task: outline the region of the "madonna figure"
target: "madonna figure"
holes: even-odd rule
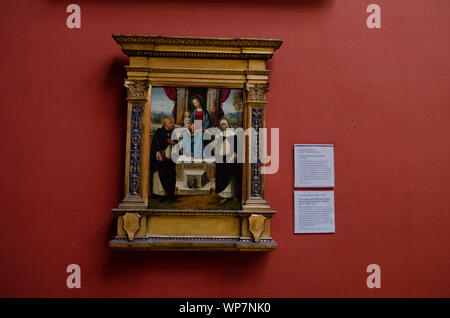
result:
[[[191,121],[194,126],[193,132],[192,143],[193,151],[192,151],[194,158],[203,158],[204,141],[203,140],[203,133],[206,129],[211,127],[210,117],[206,109],[203,108],[202,102],[202,98],[199,96],[194,96],[192,99],[192,103],[195,108],[191,115]]]

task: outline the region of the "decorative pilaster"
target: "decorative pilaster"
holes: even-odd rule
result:
[[[246,165],[246,169],[250,169],[250,173],[247,173],[247,184],[246,199],[242,208],[246,210],[256,211],[261,210],[270,210],[270,207],[264,199],[264,177],[261,173],[261,169],[260,152],[261,152],[259,140],[260,128],[265,127],[265,109],[266,101],[265,97],[269,87],[269,83],[247,83],[246,88],[246,94],[248,114],[248,123],[247,127],[252,128],[255,130],[256,135],[250,137],[250,143],[255,150],[256,151],[249,150],[245,165]],[[255,160],[250,161],[250,153],[252,153],[256,156]]]
[[[148,80],[126,80],[124,85],[127,89],[128,112],[127,119],[126,163],[125,172],[125,193],[123,201],[119,206],[121,208],[146,208],[148,200],[148,171],[149,113],[148,101],[149,97],[149,84]]]

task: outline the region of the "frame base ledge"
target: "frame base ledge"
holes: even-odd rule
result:
[[[256,243],[252,241],[232,240],[200,239],[157,239],[153,238],[141,239],[135,239],[133,242],[126,239],[117,239],[110,240],[109,245],[113,250],[132,250],[147,251],[151,250],[170,251],[229,251],[252,252],[262,252],[273,251],[278,245],[274,240],[261,240],[260,242]]]

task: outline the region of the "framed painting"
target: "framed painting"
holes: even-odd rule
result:
[[[238,150],[238,134],[234,133],[239,128],[243,130],[243,93],[242,89],[200,87],[152,87],[150,116],[151,120],[150,137],[150,169],[148,206],[155,209],[212,210],[228,210],[239,211],[242,207],[242,166],[243,160],[237,160]],[[171,154],[178,145],[177,159]],[[211,151],[209,157],[206,151],[209,144]],[[219,146],[219,136],[223,138]],[[222,158],[215,159],[220,153]],[[209,133],[211,138],[204,136]]]
[[[127,121],[124,198],[117,208],[112,209],[117,221],[117,233],[109,244],[112,248],[122,250],[186,250],[271,251],[277,246],[270,233],[270,222],[275,213],[264,199],[265,180],[261,170],[262,164],[260,160],[251,160],[253,152],[249,146],[259,140],[259,130],[265,127],[265,111],[269,72],[266,68],[266,62],[283,43],[279,40],[255,39],[224,39],[123,35],[112,35],[129,59],[125,84],[127,91]]]

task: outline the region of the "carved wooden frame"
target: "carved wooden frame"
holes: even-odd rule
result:
[[[159,210],[148,207],[149,154],[151,86],[196,87],[240,88],[244,90],[243,128],[251,127],[258,128],[265,127],[266,94],[269,86],[266,62],[282,44],[282,40],[201,38],[121,35],[112,35],[129,59],[125,84],[127,91],[127,121],[124,198],[117,208],[111,210],[117,219],[117,233],[109,243],[112,248],[122,250],[185,250],[270,251],[276,248],[277,244],[270,235],[271,218],[275,213],[264,199],[264,176],[261,172],[261,163],[248,163],[248,150],[246,154],[246,162],[243,166],[243,199],[242,210],[237,211],[223,210]]]

